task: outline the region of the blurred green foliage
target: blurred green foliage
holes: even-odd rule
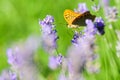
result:
[[[76,8],[79,1],[80,0],[73,1],[65,0],[67,1],[55,0],[21,0],[0,0],[0,64],[4,64],[0,66],[0,70],[6,67],[7,67],[6,58],[5,56],[6,50],[10,45],[11,44],[18,41],[22,39],[24,39],[31,34],[33,34],[40,35],[40,31],[39,20],[43,19],[46,15],[50,14],[51,16],[52,14],[55,19],[55,24],[57,24],[57,28],[58,34],[60,37],[60,43],[58,44],[64,43],[66,44],[64,45],[59,46],[60,50],[60,51],[65,52],[66,50],[65,45],[66,45],[71,42],[67,42],[67,38],[68,40],[70,36],[66,33],[69,33],[66,31],[67,27],[66,26],[66,22],[64,20],[63,15],[63,11],[67,8],[73,9],[76,5]],[[70,4],[73,2],[74,2],[74,5]],[[67,37],[63,37],[63,35],[65,36]]]

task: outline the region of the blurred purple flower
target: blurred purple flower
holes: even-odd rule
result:
[[[18,80],[17,75],[17,74],[9,70],[4,70],[0,76],[0,80]]]
[[[97,32],[97,28],[95,27],[93,22],[92,21],[92,20],[87,19],[86,22],[87,26],[85,30],[84,36],[87,37],[93,37]]]
[[[72,40],[73,42],[71,43],[75,43],[77,46],[72,45],[69,49],[68,52],[68,66],[69,80],[83,80],[82,73],[82,72],[86,67],[88,62],[91,62],[95,60],[96,59],[94,55],[95,55],[94,52],[94,48],[95,34],[97,33],[97,29],[94,25],[94,24],[91,20],[87,19],[86,22],[87,26],[84,31],[84,32],[83,36],[82,34],[75,33],[75,34]],[[94,67],[89,67],[89,71],[91,69],[92,72],[93,68]]]
[[[20,52],[18,48],[16,46],[15,51],[13,51],[10,47],[7,51],[8,61],[8,63],[13,66],[15,65],[19,65],[20,66],[21,65],[23,61],[21,60],[23,60],[22,57],[20,57],[19,53],[20,55],[19,51]]]
[[[92,10],[96,12],[99,11],[101,7],[100,4],[97,5],[93,4],[95,5],[91,6]]]
[[[48,53],[52,53],[54,49],[55,50],[57,48],[56,39],[57,41],[58,37],[56,33],[56,30],[54,29],[55,27],[55,25],[53,25],[54,19],[52,16],[48,15],[47,15],[45,19],[42,20],[44,21],[40,21],[39,24],[41,25],[42,33],[42,43],[44,48]]]
[[[58,80],[67,80],[66,76],[64,74],[60,74]]]
[[[78,37],[79,39],[80,35],[78,32],[75,32],[73,36],[73,39],[71,40],[72,44],[77,46],[78,42]]]
[[[61,66],[62,62],[62,57],[64,56],[60,55],[57,55],[59,56],[50,56],[49,59],[49,67],[54,70],[55,69],[57,69],[60,64]]]
[[[87,19],[86,22],[86,28],[84,30],[84,34],[76,32],[75,32],[72,40],[71,41],[74,45],[78,45],[79,44],[79,40],[80,41],[86,42],[83,40],[89,39],[93,39],[94,37],[97,33],[98,31],[102,36],[105,32],[104,31],[104,27],[105,27],[103,19],[100,17],[96,17],[95,21],[93,23],[91,20]]]
[[[102,6],[104,6],[104,8],[107,8],[109,6],[109,2],[111,1],[108,0],[102,0],[100,1]]]
[[[108,22],[112,22],[117,21],[118,17],[118,11],[116,7],[115,6],[113,7],[109,7],[106,9],[105,16],[108,21]]]
[[[100,34],[103,35],[105,33],[104,28],[105,27],[103,19],[100,17],[96,17],[95,20],[94,24]]]
[[[55,69],[59,66],[58,65],[56,61],[56,57],[52,56],[50,56],[49,59],[49,66],[51,69]]]
[[[7,52],[8,62],[11,66],[11,69],[17,73],[20,80],[37,80],[37,75],[36,77],[37,72],[36,67],[34,64],[34,59],[33,61],[34,55],[34,51],[37,50],[37,49],[40,45],[40,39],[37,37],[32,37],[34,36],[30,37],[24,42],[19,43],[14,45],[13,47],[8,49]],[[30,74],[29,72],[30,70]]]
[[[63,56],[60,54],[59,54],[56,59],[58,64],[61,65],[62,63]]]
[[[72,44],[79,46],[77,45],[79,45],[79,41],[83,41],[84,44],[85,40],[94,38],[94,36],[97,32],[98,31],[96,27],[95,27],[93,22],[91,20],[87,19],[86,22],[87,25],[85,26],[87,26],[84,30],[84,34],[76,32],[75,33],[72,40]]]
[[[105,8],[102,9],[104,9],[104,13],[106,18],[108,22],[113,22],[117,20],[118,18],[118,11],[116,7],[114,6],[112,7],[109,5],[110,1],[108,0],[102,0],[101,3],[102,1],[101,5]]]
[[[83,13],[89,10],[87,9],[86,4],[87,3],[81,3],[79,4],[78,5],[78,9],[74,9],[75,12]]]

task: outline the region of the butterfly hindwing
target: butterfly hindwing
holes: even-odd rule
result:
[[[85,20],[87,19],[91,19],[93,21],[95,18],[95,16],[90,14],[90,12],[88,11],[82,14],[82,15],[77,17],[72,23],[73,25],[86,26]]]

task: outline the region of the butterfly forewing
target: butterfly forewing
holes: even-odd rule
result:
[[[68,25],[72,25],[73,21],[79,16],[82,15],[80,13],[76,13],[71,10],[65,10],[64,13],[64,17],[68,24]]]

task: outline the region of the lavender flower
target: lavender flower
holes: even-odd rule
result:
[[[50,34],[53,29],[55,26],[54,24],[53,26],[54,18],[52,16],[48,15],[47,15],[45,19],[44,17],[43,21],[40,21],[39,24],[41,25],[42,33],[46,34]]]
[[[0,80],[19,80],[17,78],[17,74],[16,73],[11,71],[12,70],[4,70],[0,76]]]
[[[50,56],[49,59],[49,67],[54,70],[55,69],[57,69],[59,65],[60,66],[62,64],[62,60],[63,56],[59,54],[58,56]]]
[[[23,61],[21,60],[23,60],[22,57],[18,57],[21,56],[17,54],[21,54],[18,52],[20,52],[18,48],[16,46],[15,50],[15,53],[12,52],[14,52],[10,47],[7,51],[8,61],[9,65],[10,63],[13,67],[15,65],[19,65],[20,66],[21,65]]]
[[[75,32],[73,36],[73,39],[71,40],[72,44],[77,46],[78,42],[78,37],[79,39],[80,35],[78,32]]]
[[[91,59],[89,59],[89,61],[87,61],[87,63],[86,63],[86,69],[89,73],[98,73],[100,70],[99,69],[100,68],[100,63],[97,62],[97,61],[99,58],[98,58],[98,55],[97,56],[95,55],[93,57],[91,57]],[[95,56],[95,58],[93,58]],[[95,61],[96,61],[96,62]]]
[[[105,33],[104,28],[105,27],[103,19],[100,17],[96,17],[95,19],[94,26],[97,28],[98,32],[102,35]]]
[[[118,17],[118,11],[116,7],[115,6],[113,7],[108,7],[106,10],[105,14],[106,18],[108,21],[109,22],[113,22],[117,21]]]
[[[95,39],[95,34],[97,33],[97,29],[94,25],[94,23],[90,20],[86,20],[87,27],[86,28],[84,31],[84,34],[79,37],[77,33],[77,38],[75,34],[74,36],[73,43],[76,42],[74,43],[78,45],[76,46],[73,45],[69,48],[68,53],[68,70],[69,76],[68,74],[69,79],[67,80],[82,80],[84,79],[82,75],[82,73],[85,68],[90,68],[87,70],[91,71],[95,71],[93,69],[93,67],[88,67],[87,63],[88,64],[90,62],[94,61],[96,58],[94,52],[94,46],[93,48]],[[100,68],[95,68],[98,69]]]
[[[41,24],[42,34],[42,41],[44,49],[49,53],[52,53],[54,49],[55,50],[57,48],[56,39],[57,41],[58,37],[56,33],[56,30],[54,29],[55,27],[55,25],[53,25],[54,19],[52,16],[49,15],[48,14],[44,20],[39,22],[40,26]]]
[[[18,44],[13,46],[13,47],[8,49],[7,52],[8,62],[11,66],[11,69],[17,73],[15,74],[18,74],[19,79],[22,80],[37,80],[37,74],[36,65],[35,67],[33,59],[34,55],[34,51],[37,50],[38,46],[39,48],[40,42],[39,38],[33,37],[29,37],[31,38],[27,38],[29,39],[25,41],[26,42],[20,43]],[[29,72],[30,70],[30,74]]]
[[[82,3],[78,4],[78,9],[74,9],[75,12],[83,13],[87,11],[88,11],[88,10],[85,3]]]
[[[85,32],[84,35],[86,37],[90,37],[94,36],[97,32],[97,31],[96,27],[95,27],[93,22],[90,20],[86,20],[87,27],[84,32]]]
[[[66,76],[64,74],[60,74],[59,78],[57,79],[60,80],[67,80]]]
[[[100,4],[104,6],[104,8],[107,8],[109,6],[109,2],[111,1],[108,0],[104,0],[100,1],[102,3]]]
[[[86,22],[87,26],[86,24],[87,28],[85,28],[84,33],[84,35],[82,35],[82,33],[75,32],[75,33],[72,40],[71,41],[73,44],[77,46],[78,44],[78,40],[81,36],[81,41],[83,37],[84,38],[92,38],[93,37],[94,39],[94,35],[98,32],[102,35],[104,34],[104,29],[105,25],[104,27],[104,22],[101,17],[97,18],[99,17],[96,18],[94,23],[90,20],[86,20]]]
[[[100,9],[100,5],[98,5],[100,4],[96,5],[95,4],[91,7],[93,11],[98,12]]]
[[[102,0],[101,3],[102,1],[101,6],[102,4],[104,8],[102,9],[104,9],[104,13],[106,18],[108,21],[109,22],[113,22],[117,20],[118,18],[118,11],[116,7],[114,5],[113,7],[109,6],[109,2],[111,1],[108,0]]]

